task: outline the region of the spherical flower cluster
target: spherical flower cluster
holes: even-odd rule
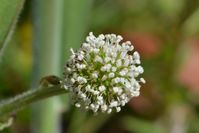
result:
[[[141,86],[139,82],[145,83],[145,79],[141,78],[137,81],[138,76],[144,72],[143,67],[139,65],[140,63],[140,57],[138,52],[133,52],[134,47],[129,41],[121,43],[122,37],[119,35],[112,34],[108,34],[104,35],[102,34],[97,37],[94,36],[92,31],[86,39],[86,43],[83,43],[80,49],[75,52],[71,49],[72,54],[70,58],[67,62],[65,68],[63,85],[67,89],[72,93],[72,98],[76,107],[80,107],[91,110],[94,112],[105,112],[110,113],[113,111],[119,112],[121,110],[121,106],[123,106],[133,97],[139,96],[140,92],[139,91]]]

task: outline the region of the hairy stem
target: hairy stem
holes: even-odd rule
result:
[[[29,90],[28,91],[18,95],[16,97],[5,100],[0,103],[0,118],[5,115],[9,115],[16,112],[17,111],[30,104],[37,101],[50,97],[62,94],[67,93],[67,91],[59,85],[55,85],[57,86],[45,87],[41,87],[37,89],[33,89]]]

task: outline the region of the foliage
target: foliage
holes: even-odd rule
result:
[[[0,99],[20,93],[30,87],[32,83],[36,86],[40,77],[46,74],[55,74],[61,76],[65,62],[69,55],[69,48],[72,47],[77,49],[81,44],[87,33],[92,30],[94,34],[107,33],[113,33],[122,34],[125,40],[131,40],[136,50],[141,53],[142,63],[145,71],[143,76],[147,82],[141,89],[141,96],[137,98],[133,98],[127,106],[123,107],[121,112],[111,115],[100,115],[94,116],[88,112],[77,110],[70,104],[69,96],[61,97],[56,104],[59,112],[59,120],[60,124],[58,128],[64,132],[78,133],[79,132],[86,132],[90,133],[95,132],[128,132],[145,133],[152,132],[156,133],[175,132],[184,132],[197,133],[199,130],[197,126],[199,122],[198,100],[199,90],[198,91],[199,83],[197,76],[198,71],[197,66],[198,37],[199,33],[198,22],[199,14],[198,1],[192,0],[152,0],[88,0],[84,1],[72,0],[62,1],[58,12],[55,11],[57,4],[51,4],[57,0],[51,0],[52,3],[48,5],[47,0],[42,5],[50,8],[41,8],[37,10],[42,4],[34,5],[36,0],[27,1],[19,19],[18,15],[24,0],[14,0],[11,2],[8,0],[1,0],[0,9],[0,57],[4,57],[0,65],[1,70],[0,75]],[[11,132],[15,133],[24,131],[28,133],[31,129],[30,126],[33,118],[36,118],[37,114],[31,115],[30,108],[18,114],[17,119],[11,129],[6,129],[5,132]],[[45,119],[41,118],[44,124],[53,121],[48,119],[48,111],[44,111]],[[12,39],[10,35],[17,20],[19,21]],[[38,21],[39,16],[42,21],[42,26],[35,25],[35,21]],[[32,47],[32,37],[34,42],[40,41],[38,45]],[[56,22],[59,30],[53,31],[53,27]],[[33,74],[39,74],[32,79],[32,66],[34,70]],[[54,69],[48,70],[57,63],[60,64]],[[36,16],[32,16],[32,9],[37,12]],[[10,44],[4,53],[5,44]],[[55,43],[51,43],[54,37],[57,37]],[[49,51],[56,49],[56,54]],[[52,109],[52,102],[47,109]],[[35,39],[35,34],[40,38],[35,40]],[[39,52],[43,57],[37,57]],[[49,126],[44,126],[48,131]],[[34,54],[34,60],[31,59]],[[43,69],[38,71],[39,67]],[[34,32],[39,29],[36,33]]]

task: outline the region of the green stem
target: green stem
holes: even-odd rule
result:
[[[0,105],[0,117],[5,115],[9,115],[18,111],[28,105],[34,102],[50,97],[66,93],[68,92],[64,89],[59,86],[61,85],[56,85],[58,86],[46,87],[40,87],[42,88],[28,90],[28,91],[21,94],[13,98],[11,98],[1,102]]]
[[[41,77],[52,74],[62,76],[62,67],[61,63],[62,51],[61,45],[65,43],[62,43],[62,23],[63,13],[63,7],[64,9],[63,2],[64,0],[33,0],[33,28],[34,32],[33,35],[34,40],[33,45],[34,51],[33,57],[34,61],[33,76],[34,79],[33,84],[33,89],[35,85],[36,86]],[[62,108],[62,105],[60,97],[53,97],[34,105],[32,113],[32,132],[39,133],[61,133],[60,123],[61,115],[60,108]]]

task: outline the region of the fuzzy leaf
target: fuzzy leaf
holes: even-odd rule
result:
[[[4,48],[12,33],[15,27],[17,20],[19,14],[23,5],[24,1],[25,0],[1,0],[0,3],[0,57],[1,59],[3,48]]]

